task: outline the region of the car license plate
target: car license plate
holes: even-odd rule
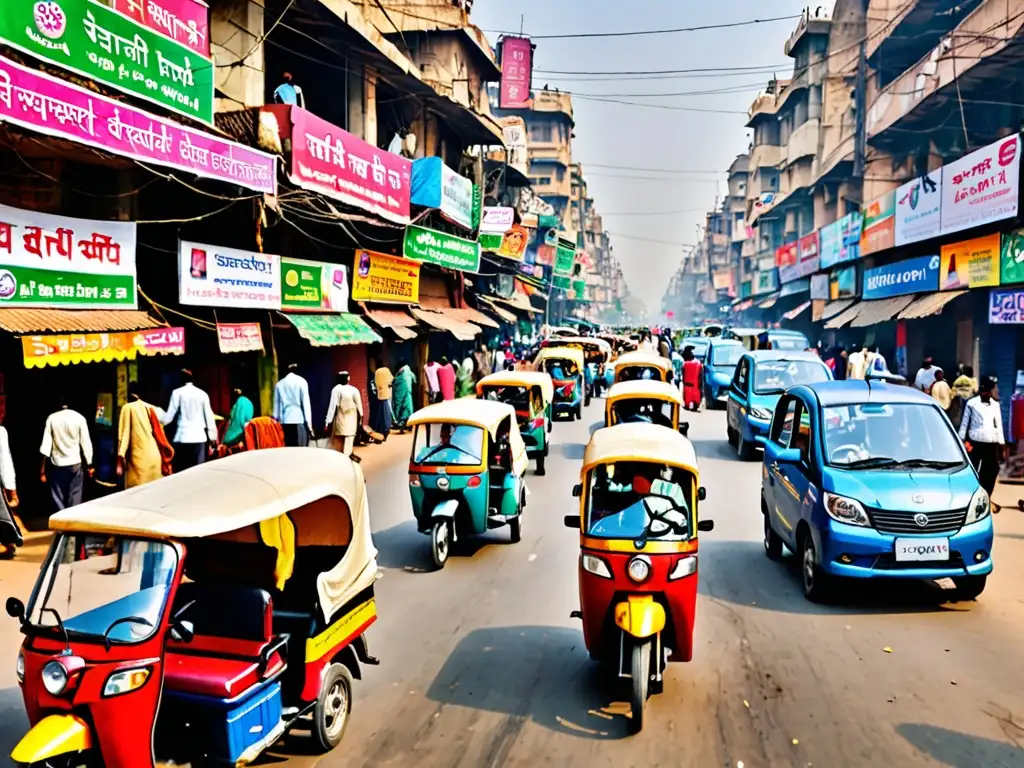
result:
[[[895,542],[895,558],[897,562],[916,561],[949,561],[949,538],[897,538]]]

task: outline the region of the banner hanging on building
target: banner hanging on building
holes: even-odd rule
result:
[[[223,324],[217,323],[218,347],[221,353],[231,353],[252,351],[263,352],[264,348],[260,323]]]
[[[37,307],[72,309],[133,309],[137,307],[136,275],[136,224],[132,222],[86,220],[24,210],[0,205],[0,307]]]
[[[497,123],[501,126],[506,149],[506,164],[526,176],[529,172],[529,165],[527,131],[524,119],[519,116],[505,116],[497,119]]]
[[[514,225],[515,221],[515,210],[510,207],[498,207],[484,206],[480,227],[481,234],[485,233],[492,234],[502,235]]]
[[[832,270],[829,276],[829,297],[833,300],[848,298],[853,298],[857,296],[857,269],[855,265]]]
[[[479,242],[462,238],[411,224],[406,228],[403,243],[403,255],[412,260],[431,263],[446,268],[475,273],[479,272],[481,253],[481,248]]]
[[[248,308],[273,310],[281,308],[281,258],[277,255],[252,252],[185,241],[179,242],[179,300],[181,304],[199,306]]]
[[[895,244],[895,223],[896,191],[892,190],[869,203],[864,209],[860,248],[861,255],[865,256],[892,248]]]
[[[819,233],[815,232],[801,238],[798,242],[798,272],[800,277],[806,277],[811,275],[818,271],[820,262]]]
[[[895,230],[895,245],[900,246],[936,237],[940,234],[943,179],[942,168],[899,186],[896,193]]]
[[[418,303],[421,263],[396,256],[361,250],[355,253],[355,273],[353,278],[352,295],[354,301]]]
[[[917,293],[937,291],[940,268],[940,257],[936,255],[927,255],[864,271],[862,296],[866,300],[892,297]]]
[[[160,354],[182,355],[185,351],[185,331],[180,326],[125,332],[22,336],[22,342],[24,366],[28,369],[71,364],[133,360],[140,354],[150,356]]]
[[[410,200],[414,204],[438,210],[445,218],[462,227],[470,230],[474,228],[473,205],[474,185],[470,179],[460,175],[450,168],[438,157],[424,157],[412,163]]]
[[[574,242],[558,237],[553,268],[554,274],[564,276],[571,275],[574,267],[576,254]]]
[[[214,109],[214,68],[212,60],[108,7],[89,0],[4,0],[0,5],[0,41],[76,74],[108,85],[193,119],[212,125]]]
[[[303,310],[321,312],[346,313],[348,309],[349,288],[346,268],[343,265],[281,257],[281,309],[292,312]]]
[[[990,222],[1016,217],[1018,207],[1020,158],[1021,151],[1019,134],[1015,134],[973,152],[943,167],[943,180],[941,211],[941,234],[950,234]]]
[[[528,108],[530,104],[532,77],[532,63],[533,49],[531,41],[527,38],[517,37],[504,37],[500,42],[501,53],[500,57],[502,70],[499,95],[499,108],[504,109],[515,109]]]
[[[992,289],[990,293],[989,308],[989,324],[1024,324],[1024,289]]]
[[[198,0],[113,0],[113,8],[128,16],[137,22],[168,36],[202,56],[209,57],[210,50],[208,24],[209,10],[207,4]]]
[[[956,290],[1000,285],[1000,235],[996,233],[983,237],[942,246],[940,254],[941,260],[939,282],[939,290]]]

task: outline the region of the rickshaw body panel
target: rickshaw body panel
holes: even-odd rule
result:
[[[320,694],[322,681],[327,669],[337,658],[341,652],[359,638],[377,620],[376,599],[372,596],[368,599],[360,602],[350,610],[344,612],[320,633],[306,640],[305,655],[305,681],[302,689],[301,698],[303,702],[314,702]]]
[[[63,755],[85,752],[94,749],[94,740],[88,723],[78,716],[69,714],[51,714],[36,723],[15,747],[10,756],[14,763],[24,765],[32,765]]]
[[[443,499],[451,498],[459,502],[459,508],[465,510],[465,515],[456,515],[457,533],[477,535],[484,533],[488,529],[487,522],[489,484],[489,472],[483,467],[434,467],[426,468],[416,465],[410,465],[410,474],[419,474],[420,486],[410,486],[414,514],[420,531],[429,531],[432,524],[432,514],[437,504],[427,504],[428,497],[436,498],[438,504]],[[450,485],[447,489],[440,489],[437,482],[444,477]],[[480,479],[477,487],[469,487],[469,482],[474,477]],[[438,472],[439,469],[460,470],[458,474],[451,472]]]

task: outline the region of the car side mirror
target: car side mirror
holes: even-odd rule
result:
[[[682,436],[687,437],[689,430],[690,426],[689,422],[682,422],[679,427],[679,431]]]
[[[714,527],[714,521],[711,519],[707,519],[698,521],[698,531],[703,532],[709,532],[713,531]]]
[[[582,484],[575,484],[572,490],[572,494],[574,498],[580,498],[582,493]]]
[[[172,639],[178,642],[187,643],[191,642],[194,637],[194,624],[189,621],[177,621],[170,627],[170,635]]]
[[[779,464],[796,465],[801,463],[802,459],[800,449],[790,448],[776,450],[773,455],[774,461]]]
[[[578,514],[572,515],[566,515],[564,518],[564,523],[565,527],[573,529],[579,529],[580,525],[580,518]]]
[[[7,614],[11,617],[19,620],[19,622],[24,623],[25,619],[25,613],[26,609],[24,603],[19,599],[15,597],[9,597],[6,601],[5,606]]]
[[[707,492],[705,486],[700,486],[698,489],[697,496],[699,501],[704,501],[707,496]]]

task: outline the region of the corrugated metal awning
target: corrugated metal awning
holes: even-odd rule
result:
[[[917,297],[916,300],[899,313],[899,319],[919,319],[940,313],[948,303],[965,294],[969,291],[955,291],[927,294]]]
[[[440,331],[447,331],[460,341],[472,341],[482,332],[481,328],[471,323],[465,322],[450,313],[451,309],[444,310],[436,309],[425,309],[412,307],[410,311],[418,320]]]
[[[865,301],[858,305],[861,309],[856,317],[852,320],[851,327],[865,327],[889,321],[893,319],[910,304],[914,301],[914,296],[901,296],[891,298]]]
[[[856,304],[851,305],[841,311],[826,322],[824,327],[827,329],[838,329],[850,323],[860,312],[862,304]]]
[[[824,306],[821,319],[826,320],[835,316],[854,305],[856,299],[840,299],[831,301]]]
[[[315,347],[341,346],[353,344],[363,344],[378,343],[383,340],[360,317],[350,314],[294,314],[281,312],[284,316],[297,330],[300,336],[308,341]]]
[[[403,310],[394,309],[378,310],[366,309],[364,304],[365,317],[379,327],[389,329],[399,338],[405,340],[413,339],[417,336],[415,319]]]
[[[131,331],[163,327],[167,325],[150,316],[147,312],[139,310],[75,310],[5,308],[0,310],[0,329],[15,334],[107,332]]]
[[[467,307],[465,308],[454,308],[447,311],[465,322],[494,329],[500,329],[500,324],[486,315],[473,308]]]
[[[514,313],[499,306],[494,302],[488,298],[480,297],[480,300],[487,306],[488,310],[494,313],[500,318],[506,322],[512,324],[517,323],[518,319]]]

